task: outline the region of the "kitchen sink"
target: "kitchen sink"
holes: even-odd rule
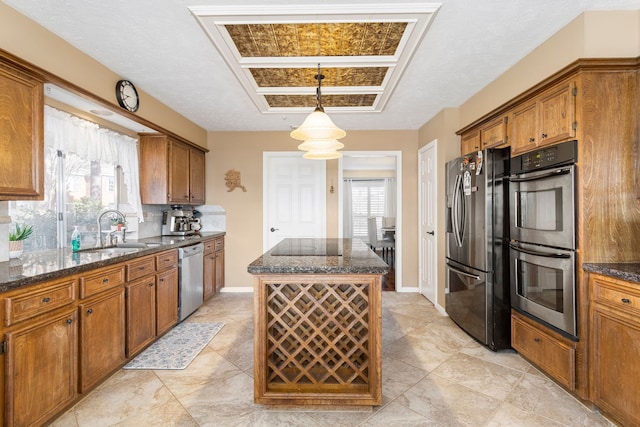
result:
[[[124,255],[135,252],[139,251],[142,247],[107,247],[103,248],[94,248],[78,251],[84,253],[90,253],[101,254],[106,255],[110,257]]]

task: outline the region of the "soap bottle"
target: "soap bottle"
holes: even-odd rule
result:
[[[81,244],[80,234],[78,228],[78,226],[74,226],[74,230],[71,236],[72,251],[75,252],[80,250]]]

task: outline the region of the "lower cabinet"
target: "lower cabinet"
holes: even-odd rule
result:
[[[178,273],[177,268],[174,268],[160,273],[156,275],[156,330],[157,335],[161,335],[175,325],[178,319]]]
[[[571,391],[575,390],[575,352],[576,346],[575,342],[540,324],[512,310],[512,347],[524,357],[540,368],[551,377]]]
[[[115,290],[82,302],[79,306],[80,322],[80,393],[86,392],[106,376],[124,364],[126,360],[125,353],[125,289],[121,287]]]
[[[224,285],[225,280],[224,269],[224,237],[219,237],[204,241],[204,263],[203,267],[204,277],[203,283],[204,287],[204,294],[203,296],[205,301],[219,291]]]
[[[590,273],[589,282],[591,294],[591,349],[589,366],[591,390],[591,399],[597,407],[623,425],[640,426],[640,285]]]
[[[154,275],[126,284],[126,313],[127,335],[126,356],[130,357],[136,354],[148,344],[154,340],[156,335],[156,297],[155,276]]]
[[[77,312],[75,308],[51,315],[43,320],[31,322],[22,329],[9,332],[5,335],[7,345],[5,386],[6,394],[6,402],[5,425],[14,426],[29,426],[43,424],[75,399],[77,392],[77,357],[78,339]]]

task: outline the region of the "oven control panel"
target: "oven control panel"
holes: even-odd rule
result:
[[[515,174],[524,172],[550,168],[552,167],[575,163],[577,159],[577,141],[570,141],[536,150],[511,158],[511,173]]]

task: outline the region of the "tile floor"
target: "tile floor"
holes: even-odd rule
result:
[[[420,295],[385,292],[383,296],[383,403],[380,407],[343,410],[288,410],[268,408],[253,403],[252,339],[252,294],[229,293],[217,294],[186,321],[223,321],[226,325],[186,370],[178,371],[120,370],[54,422],[53,426],[321,426],[612,426],[606,419],[586,408],[513,352],[494,353],[476,343],[447,318],[438,313],[430,303]]]

